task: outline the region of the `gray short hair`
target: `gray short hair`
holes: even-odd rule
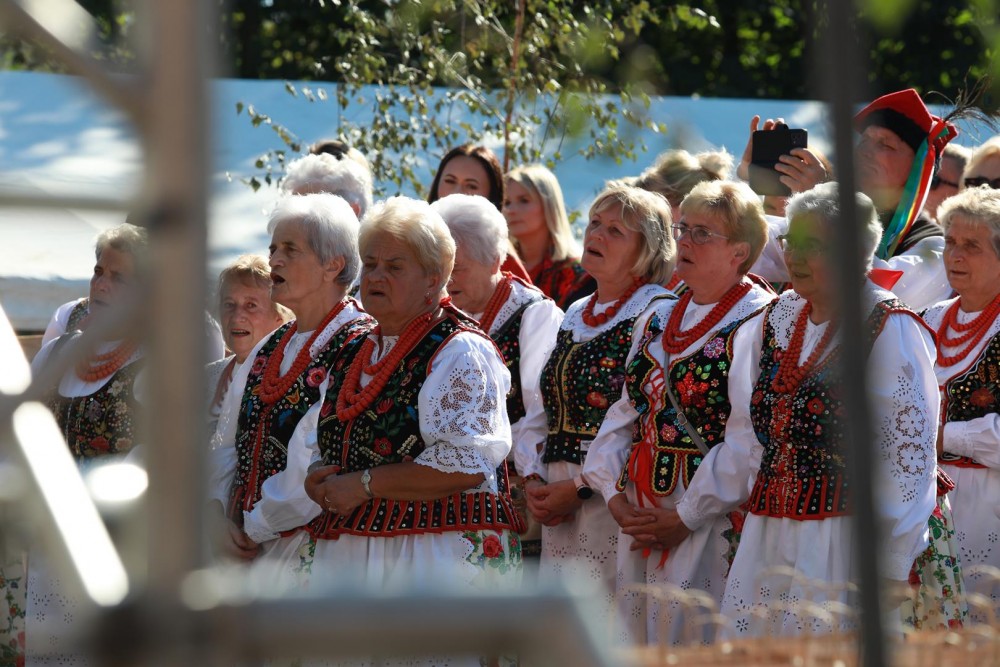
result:
[[[485,265],[499,264],[506,257],[508,245],[507,225],[504,217],[486,198],[457,193],[444,197],[431,204],[431,208],[438,213],[447,225],[456,244],[476,262]]]
[[[136,273],[144,273],[148,263],[148,252],[149,242],[148,233],[145,228],[136,226],[129,223],[124,223],[116,227],[106,230],[98,235],[95,244],[95,259],[100,260],[103,250],[110,248],[130,255],[133,259],[133,266]]]
[[[790,221],[799,215],[812,214],[819,216],[824,224],[831,226],[839,223],[841,212],[838,191],[838,185],[835,181],[820,184],[809,190],[795,195],[788,200],[786,207],[786,218]],[[855,192],[856,209],[861,223],[862,259],[864,259],[866,268],[871,268],[872,260],[883,234],[883,229],[873,202],[868,196],[860,192]]]
[[[968,159],[964,167],[962,175],[962,181],[960,184],[960,190],[965,188],[964,179],[970,176],[986,161],[1000,158],[1000,135],[991,138],[974,149]]]
[[[439,275],[441,280],[440,287],[442,291],[449,281],[454,264],[456,244],[441,216],[427,202],[401,196],[397,196],[375,204],[363,221],[359,237],[360,253],[365,254],[374,237],[380,234],[386,234],[404,243],[413,250],[421,267],[427,275]]]
[[[622,223],[628,228],[639,233],[643,236],[639,257],[631,273],[653,284],[664,284],[672,277],[676,256],[676,246],[670,232],[672,221],[669,202],[662,195],[638,188],[627,186],[615,186],[606,189],[597,196],[588,213],[590,217],[613,206],[620,207]]]
[[[987,226],[991,231],[992,242],[995,253],[1000,257],[1000,191],[986,186],[967,188],[956,195],[945,200],[940,207],[939,223],[947,235],[955,215],[962,215],[969,223]]]
[[[271,214],[267,227],[268,234],[272,234],[278,225],[285,222],[292,222],[304,228],[309,247],[323,265],[338,256],[344,259],[346,265],[336,281],[348,287],[355,282],[360,270],[360,261],[358,253],[358,221],[353,210],[343,198],[329,194],[289,195],[279,200]]]
[[[359,162],[354,160],[339,160],[334,156],[324,153],[316,155],[307,155],[291,162],[286,169],[286,174],[281,186],[286,193],[297,194],[327,193],[342,197],[350,204],[358,208],[358,217],[363,217],[372,204],[372,176],[370,170]]]

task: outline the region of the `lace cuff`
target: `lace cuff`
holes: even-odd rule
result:
[[[243,511],[244,521],[243,529],[247,536],[257,544],[261,544],[278,538],[280,535],[271,531],[267,526],[258,524],[252,512]]]
[[[415,460],[415,463],[429,467],[445,473],[483,474],[485,478],[484,484],[490,489],[495,491],[496,483],[496,470],[490,463],[478,450],[466,447],[457,447],[441,440],[426,448]]]

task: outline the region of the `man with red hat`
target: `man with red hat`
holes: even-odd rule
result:
[[[949,297],[951,292],[943,264],[944,241],[940,228],[921,210],[928,194],[938,158],[945,145],[958,134],[954,125],[930,113],[915,90],[908,89],[880,97],[859,112],[854,119],[854,126],[861,136],[856,151],[858,189],[874,200],[885,230],[872,266],[882,275],[871,277],[893,292],[910,307],[919,311]],[[790,156],[783,156],[776,169],[782,173],[781,180],[795,192],[803,192],[830,177],[819,156],[809,149],[794,149]],[[781,250],[772,235],[772,241],[752,271],[775,281],[784,281]],[[739,174],[743,174],[752,152],[752,142],[747,148]],[[767,120],[762,129],[773,129],[775,121]],[[757,130],[758,116],[751,123],[751,132]]]
[[[908,305],[917,311],[948,297],[951,293],[942,259],[944,240],[940,229],[923,210],[938,159],[946,144],[959,133],[954,125],[930,113],[914,88],[881,96],[859,112],[854,119],[855,129],[862,135],[856,151],[858,188],[875,201],[885,231],[877,251],[874,267],[902,271],[902,275],[892,289]]]

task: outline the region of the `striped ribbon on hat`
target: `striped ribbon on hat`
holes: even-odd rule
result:
[[[876,253],[879,258],[886,260],[893,256],[899,245],[909,232],[924,204],[929,193],[936,158],[938,142],[947,137],[952,130],[944,120],[933,116],[932,127],[916,152],[912,167],[901,198],[891,221],[884,232]]]

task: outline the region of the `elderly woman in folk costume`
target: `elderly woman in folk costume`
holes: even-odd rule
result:
[[[643,171],[631,184],[636,187],[660,194],[666,198],[670,204],[673,221],[681,217],[680,206],[682,201],[695,186],[706,181],[720,181],[726,179],[733,165],[733,156],[724,150],[704,152],[694,155],[685,150],[678,149],[667,151],[658,156],[654,165]],[[687,289],[678,274],[674,274],[665,286],[679,296]]]
[[[91,302],[89,296],[73,300],[59,306],[53,314],[42,337],[41,344],[43,346],[62,335],[79,330],[84,326],[84,322],[91,312]],[[205,332],[206,358],[210,363],[225,357],[225,343],[219,326],[206,310],[203,324]],[[133,229],[142,229],[128,222],[134,217],[131,213],[126,219],[126,225]],[[118,227],[119,232],[127,228]],[[100,304],[96,308],[100,310]]]
[[[79,363],[64,375],[45,401],[53,413],[73,456],[81,467],[117,455],[126,455],[138,439],[137,414],[145,367],[144,352],[131,321],[121,325],[101,342],[91,357]],[[33,360],[32,367],[36,373],[83,329],[99,322],[140,293],[147,269],[148,241],[146,230],[127,223],[100,234],[96,243],[96,258],[88,297],[71,317],[70,331],[45,344]],[[81,655],[49,655],[49,651],[58,651],[60,637],[68,631],[79,601],[62,583],[55,570],[47,565],[43,554],[38,550],[30,552],[27,591],[26,639],[27,665],[50,659],[64,665],[89,664]]]
[[[516,454],[519,467],[525,475],[529,509],[543,525],[541,573],[558,574],[580,568],[591,581],[601,582],[609,612],[614,593],[617,525],[604,502],[595,496],[592,484],[582,473],[591,444],[612,403],[621,398],[627,355],[636,348],[645,323],[657,300],[674,298],[662,287],[673,271],[675,247],[669,232],[670,218],[669,204],[662,196],[627,186],[615,186],[602,192],[591,207],[584,239],[583,267],[597,280],[597,292],[569,307],[560,329],[556,345],[544,368],[541,381],[548,428],[522,433]]]
[[[976,112],[970,107],[960,106],[943,119],[931,114],[915,90],[909,89],[881,96],[855,115],[854,126],[860,137],[856,152],[858,186],[875,204],[883,230],[872,265],[878,271],[871,276],[877,283],[891,290],[909,307],[921,310],[949,296],[950,291],[942,260],[944,242],[940,229],[923,210],[941,151],[959,133],[951,120]],[[777,169],[783,174],[782,182],[791,187],[793,192],[802,192],[831,177],[820,156],[808,150],[796,149],[793,155],[782,157]],[[771,263],[782,254],[776,237],[762,255],[762,263]],[[773,127],[774,121],[766,121],[764,128]],[[756,129],[756,116],[751,129]]]
[[[246,562],[267,555],[266,568],[288,562],[298,545],[294,538],[280,538],[281,533],[304,525],[320,511],[301,491],[309,460],[302,440],[315,430],[329,378],[329,370],[348,341],[369,331],[372,321],[346,293],[360,269],[357,247],[358,222],[349,205],[342,198],[325,194],[286,197],[278,203],[269,220],[272,299],[290,309],[296,317],[259,343],[233,378],[213,441],[210,490],[215,511],[220,517],[219,537],[223,553]]]
[[[967,189],[941,205],[939,219],[943,226],[945,237],[944,259],[950,284],[959,296],[935,305],[924,313],[924,319],[937,333],[938,354],[935,369],[942,392],[941,424],[938,440],[942,466],[956,483],[950,496],[962,567],[966,569],[966,579],[972,591],[1000,599],[994,580],[969,574],[968,568],[980,565],[1000,567],[1000,521],[995,510],[1000,504],[1000,429],[998,379],[1000,361],[1000,190],[979,187]]]
[[[793,635],[815,626],[817,619],[803,617],[796,605],[803,602],[847,601],[847,588],[855,572],[850,520],[851,495],[847,477],[840,381],[837,301],[830,245],[840,215],[836,184],[824,184],[792,198],[788,203],[789,233],[781,239],[793,287],[765,309],[737,340],[730,380],[731,414],[726,433],[727,446],[743,449],[742,459],[753,478],[746,521],[726,585],[722,607],[738,635]],[[871,367],[867,375],[875,432],[880,523],[884,528],[882,575],[889,582],[907,582],[916,558],[927,548],[928,520],[936,505],[934,425],[938,412],[933,365],[933,336],[920,320],[890,293],[866,280],[862,295],[867,317],[867,340]],[[696,477],[684,499],[694,508],[705,506],[735,507],[746,498],[747,486],[734,487],[727,493]],[[864,224],[864,257],[870,260],[883,232],[871,200],[859,193],[855,201]],[[780,566],[796,571],[794,579],[774,569]]]
[[[436,202],[431,206],[445,221],[457,245],[455,264],[448,287],[448,292],[455,305],[473,316],[497,345],[511,374],[511,390],[506,399],[508,417],[511,423],[513,442],[517,442],[522,431],[544,428],[545,416],[539,385],[541,370],[555,341],[564,314],[554,302],[540,291],[499,268],[507,247],[507,224],[503,216],[483,198],[454,193]],[[534,527],[521,535],[523,555],[537,557],[540,553],[540,526],[526,515],[526,507],[519,502],[519,512]],[[516,469],[510,470],[510,487],[512,495],[519,501],[523,498],[521,487],[522,479]],[[508,456],[508,463],[513,463],[513,456]]]
[[[291,311],[271,299],[270,290],[271,286],[270,269],[266,258],[258,255],[242,255],[220,272],[218,293],[220,325],[227,348],[234,354],[209,364],[206,368],[209,384],[209,418],[210,432],[214,433],[224,398],[232,380],[235,369],[241,365],[261,339],[293,317]]]
[[[307,494],[325,511],[310,524],[304,564],[315,578],[345,576],[377,587],[410,586],[434,577],[456,587],[496,587],[519,573],[521,561],[517,517],[510,498],[499,485],[496,472],[510,450],[511,433],[504,402],[511,388],[510,375],[492,340],[479,329],[476,322],[443,300],[455,259],[455,243],[441,217],[424,202],[398,197],[376,205],[366,218],[358,241],[362,258],[361,297],[378,326],[369,335],[351,342],[343,357],[335,364],[319,427],[309,440],[314,465],[306,481]]]
[[[733,363],[734,341],[745,323],[776,297],[773,293],[753,283],[746,274],[766,243],[768,230],[759,198],[744,184],[710,180],[696,185],[679,206],[680,219],[672,227],[677,246],[676,275],[689,287],[679,301],[660,301],[644,327],[639,348],[628,360],[625,388],[619,401],[609,410],[584,465],[583,475],[603,496],[620,528],[617,559],[620,617],[626,642],[679,642],[682,620],[675,609],[661,606],[655,598],[637,591],[635,584],[646,584],[653,588],[665,583],[704,590],[720,602],[743,515],[730,516],[730,508],[687,505],[686,489],[697,475],[716,488],[746,487],[745,466],[733,461],[734,451],[725,446],[725,431],[730,409],[729,374]],[[674,539],[678,526],[686,538],[677,546],[664,546]]]

